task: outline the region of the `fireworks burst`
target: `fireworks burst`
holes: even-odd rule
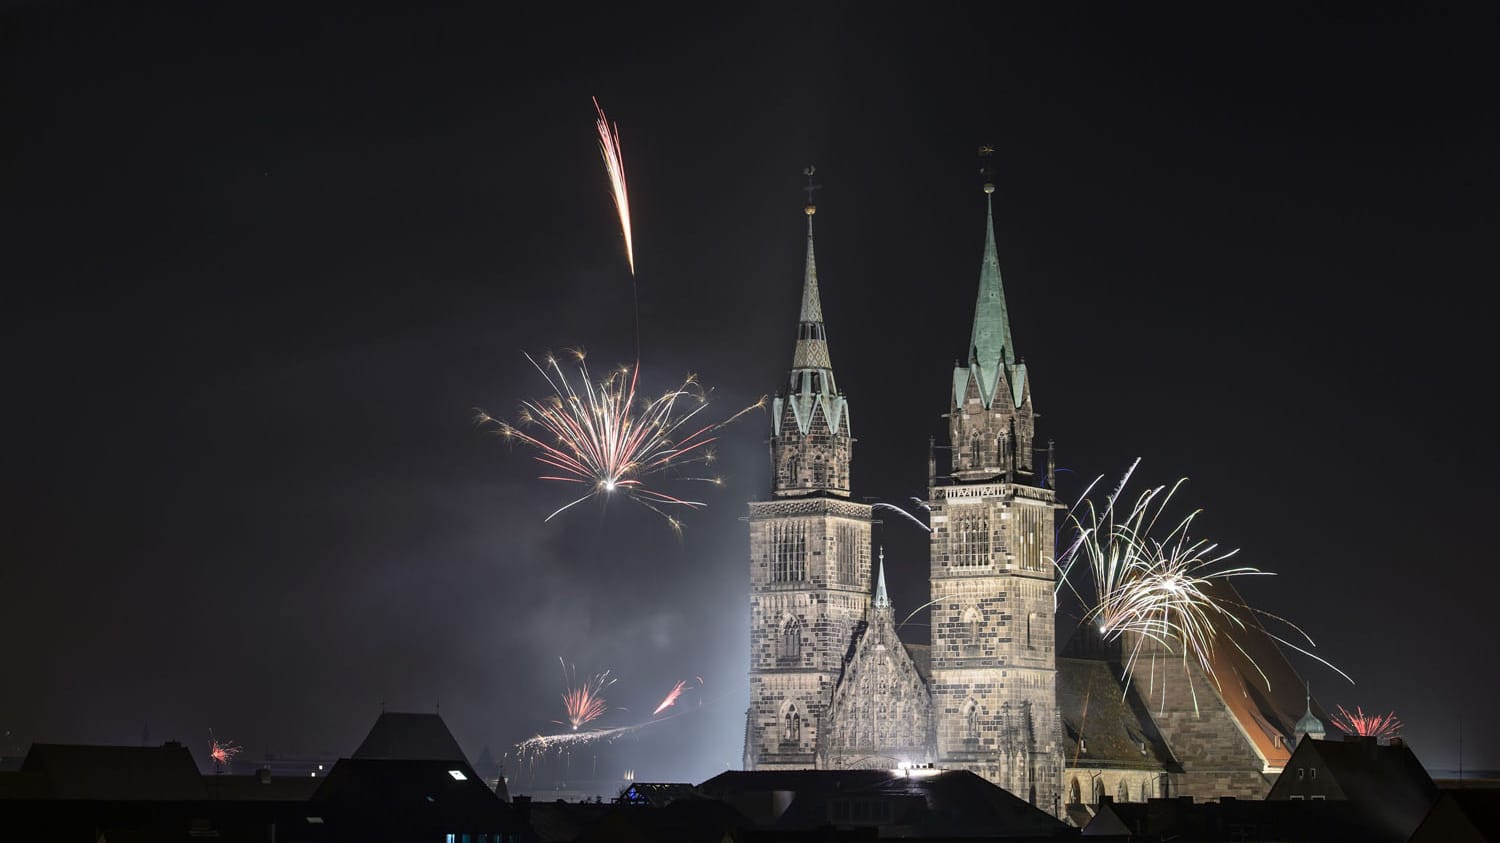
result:
[[[615,682],[608,670],[590,677],[582,683],[576,682],[576,671],[565,664],[563,666],[566,689],[562,695],[567,721],[552,721],[561,725],[566,725],[576,732],[581,726],[599,718],[609,709],[601,691]]]
[[[1348,734],[1385,739],[1398,737],[1403,725],[1393,711],[1383,715],[1373,714],[1365,714],[1358,705],[1352,714],[1342,706],[1338,706],[1336,714],[1332,716],[1333,725]]]
[[[664,505],[699,509],[704,503],[680,498],[646,486],[644,479],[695,463],[710,464],[715,458],[709,447],[716,431],[764,403],[764,398],[724,421],[699,424],[698,418],[708,404],[708,395],[690,375],[680,386],[653,400],[638,399],[639,366],[619,368],[596,383],[591,378],[581,351],[576,351],[581,384],[576,389],[555,357],[547,356],[544,365],[525,355],[552,387],[554,394],[544,399],[523,402],[518,424],[539,429],[535,435],[520,427],[495,418],[480,409],[475,422],[495,426],[499,434],[534,448],[536,460],[560,473],[542,475],[540,479],[579,484],[588,492],[553,511],[545,521],[593,496],[619,492],[657,512],[676,530],[681,523],[662,509]],[[720,478],[683,478],[721,484]]]
[[[210,730],[209,753],[210,757],[218,767],[227,768],[233,758],[241,753],[241,748],[232,741],[220,741],[214,737],[212,730]]]
[[[608,120],[597,98],[593,98],[597,113],[596,127],[598,132],[600,149],[610,181],[611,192],[617,209],[624,240],[630,272],[634,275],[633,236],[627,185],[617,126]]]
[[[1083,621],[1095,624],[1102,640],[1112,642],[1131,633],[1133,641],[1124,666],[1129,675],[1147,642],[1159,644],[1169,653],[1180,655],[1185,671],[1190,657],[1219,688],[1223,689],[1213,663],[1214,646],[1226,639],[1270,685],[1268,676],[1232,635],[1220,636],[1222,629],[1248,629],[1256,614],[1283,622],[1312,647],[1315,643],[1301,629],[1282,618],[1215,596],[1213,585],[1236,577],[1271,575],[1254,567],[1219,567],[1238,550],[1221,551],[1215,543],[1190,539],[1189,532],[1198,511],[1193,511],[1158,538],[1153,535],[1170,500],[1184,480],[1169,487],[1159,486],[1142,493],[1127,511],[1120,503],[1124,489],[1140,460],[1135,461],[1100,509],[1088,497],[1090,486],[1068,520],[1077,533],[1075,539],[1058,558],[1059,588],[1068,583],[1068,575],[1080,562],[1091,576],[1095,598],[1092,602],[1073,589],[1089,608]],[[1319,661],[1348,679],[1338,668],[1286,639],[1267,632],[1272,639]],[[1192,691],[1195,711],[1197,707],[1196,691]]]

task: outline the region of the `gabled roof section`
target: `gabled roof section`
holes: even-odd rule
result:
[[[441,717],[436,714],[393,712],[383,712],[352,757],[356,759],[413,760],[430,760],[467,763],[465,756]]]
[[[1065,735],[1064,757],[1067,766],[1114,768],[1163,769],[1172,762],[1170,751],[1144,706],[1135,687],[1125,688],[1119,678],[1123,671],[1105,660],[1058,657],[1057,662],[1057,697]]]
[[[184,801],[205,799],[208,795],[200,771],[186,747],[177,742],[157,747],[105,746],[57,744],[33,744],[22,765],[22,774],[35,774],[45,779],[45,791],[53,798],[110,801]]]

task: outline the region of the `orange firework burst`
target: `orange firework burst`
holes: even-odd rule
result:
[[[1358,705],[1352,714],[1342,706],[1337,706],[1337,712],[1332,718],[1333,724],[1345,733],[1381,739],[1387,739],[1399,736],[1403,725],[1394,712],[1383,714],[1365,714]]]
[[[633,237],[628,192],[617,126],[608,120],[597,98],[593,98],[597,113],[596,127],[598,132],[600,149],[610,181],[611,192],[615,203],[623,235],[630,272],[634,275]]]
[[[661,514],[677,530],[681,523],[661,509],[662,505],[700,508],[704,503],[677,497],[646,486],[645,479],[689,464],[713,462],[714,456],[708,446],[715,441],[714,432],[764,403],[764,398],[722,422],[698,423],[697,419],[707,405],[708,395],[691,375],[678,387],[650,401],[637,397],[639,366],[620,368],[596,383],[591,378],[581,351],[576,351],[581,383],[576,389],[553,356],[546,357],[545,366],[526,355],[551,386],[554,394],[542,400],[522,402],[519,424],[538,428],[537,435],[478,410],[477,423],[495,426],[501,435],[533,447],[537,461],[561,473],[542,475],[540,479],[579,484],[588,488],[586,493],[553,511],[545,521],[594,495],[621,493]],[[685,478],[720,484],[718,477]]]
[[[582,683],[576,682],[576,670],[564,664],[565,691],[562,695],[566,714],[566,721],[552,721],[567,726],[576,731],[579,727],[597,719],[608,710],[606,702],[602,695],[602,690],[614,683],[609,670],[592,676]]]
[[[241,752],[241,748],[232,741],[218,741],[210,729],[209,755],[217,767],[227,768],[233,758]]]

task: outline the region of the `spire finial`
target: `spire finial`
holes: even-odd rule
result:
[[[874,606],[877,608],[889,608],[891,604],[886,589],[884,570],[884,557],[883,546],[880,546],[878,553],[878,571],[876,589],[874,599]]]
[[[805,206],[805,212],[809,217],[816,212],[816,207],[813,200],[813,195],[815,191],[821,188],[821,185],[815,184],[813,180],[816,170],[816,166],[811,164],[802,170],[803,174],[807,177],[807,184],[803,189],[807,194],[807,202]]]
[[[978,148],[978,152],[980,159],[980,172],[983,177],[983,192],[988,195],[993,194],[995,189],[991,161],[994,151],[994,146],[985,143]]]

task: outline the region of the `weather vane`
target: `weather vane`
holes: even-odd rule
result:
[[[813,194],[816,190],[821,188],[821,185],[815,184],[813,178],[817,168],[813,165],[809,165],[801,171],[807,178],[807,184],[804,190],[808,195],[808,199],[807,203],[810,207],[813,203]]]
[[[978,152],[981,161],[979,171],[983,178],[983,186],[985,194],[991,194],[994,190],[993,170],[991,161],[994,151],[994,146],[987,144],[979,145]]]

